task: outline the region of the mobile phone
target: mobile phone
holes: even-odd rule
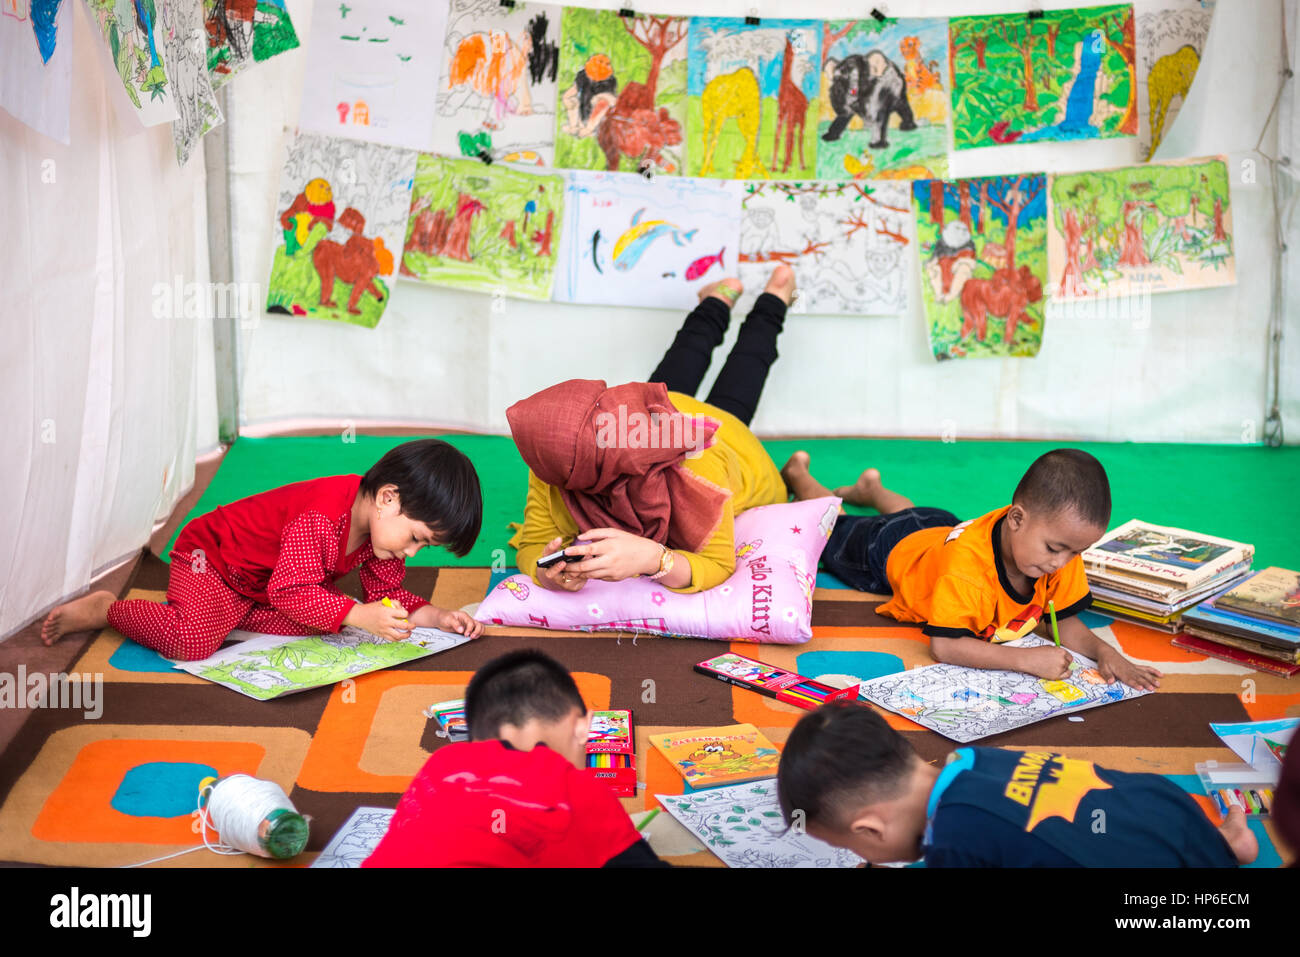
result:
[[[544,556],[537,560],[537,567],[542,568],[546,568],[568,558],[563,549]]]

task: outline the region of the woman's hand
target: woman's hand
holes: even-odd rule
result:
[[[664,549],[659,543],[621,530],[610,528],[597,528],[582,533],[582,540],[588,544],[570,546],[566,551],[567,555],[582,558],[577,563],[568,563],[572,572],[594,580],[616,581],[658,573]]]
[[[564,561],[545,567],[538,566],[534,577],[538,584],[549,590],[563,590],[573,592],[580,590],[585,584],[587,577],[574,571],[575,563]],[[543,555],[548,555],[561,550],[563,539],[557,536],[544,547]]]

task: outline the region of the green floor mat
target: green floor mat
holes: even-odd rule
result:
[[[1296,499],[1300,476],[1300,448],[1222,445],[1086,443],[1074,445],[1096,455],[1107,468],[1113,495],[1112,528],[1133,517],[1255,544],[1255,566],[1300,567],[1300,510]],[[1019,479],[1035,457],[1066,442],[972,441],[951,442],[877,439],[774,440],[763,443],[779,466],[798,449],[810,452],[813,474],[829,487],[852,482],[864,467],[879,468],[886,485],[920,504],[945,508],[967,519],[1009,503]],[[229,451],[187,521],[222,504],[284,484],[325,475],[364,472],[388,450],[412,437],[357,436],[353,443],[330,437],[240,438]],[[413,565],[489,566],[509,538],[508,522],[522,520],[528,473],[509,437],[455,435],[443,437],[470,457],[478,471],[484,494],[483,532],[476,547],[463,559],[440,549],[425,549],[409,562]],[[513,564],[513,552],[506,550],[505,564]]]

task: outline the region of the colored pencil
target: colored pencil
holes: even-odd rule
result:
[[[1049,600],[1048,604],[1053,636],[1056,647],[1060,648],[1060,639],[1057,619],[1054,607],[1054,601]]]
[[[661,808],[655,808],[648,813],[636,826],[637,831],[643,831],[649,823],[660,813]]]

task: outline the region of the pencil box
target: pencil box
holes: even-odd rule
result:
[[[711,658],[694,665],[694,671],[811,711],[830,700],[857,699],[861,685],[855,684],[843,689],[834,688],[790,671],[733,653],[728,653]]]
[[[617,797],[635,796],[637,792],[637,773],[635,763],[635,742],[631,711],[627,710],[593,711],[586,750],[588,772],[608,785]]]
[[[1225,764],[1212,760],[1195,764],[1195,769],[1206,794],[1212,798],[1225,816],[1234,805],[1241,807],[1247,815],[1263,817],[1270,815],[1273,801],[1273,789],[1277,786],[1278,776],[1275,772],[1261,771],[1248,764]]]

